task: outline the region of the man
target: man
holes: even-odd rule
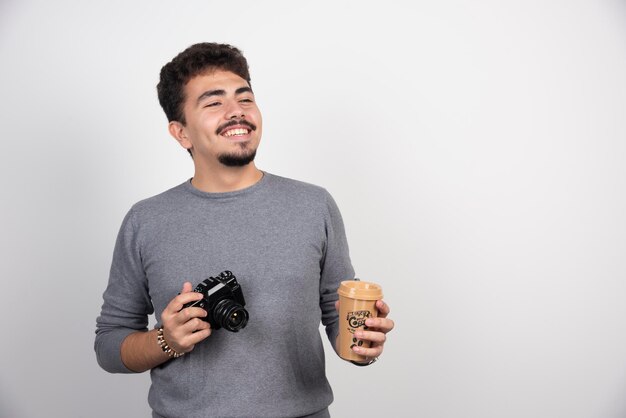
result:
[[[251,88],[247,62],[239,50],[229,45],[205,43],[191,46],[163,67],[157,93],[169,121],[169,132],[193,157],[195,172],[192,179],[161,194],[135,204],[124,219],[115,247],[109,281],[97,326],[95,347],[99,364],[109,372],[127,373],[151,370],[152,383],[148,399],[155,417],[327,417],[333,394],[325,376],[324,353],[318,329],[321,320],[334,347],[338,331],[337,290],[340,282],[354,277],[341,215],[331,196],[324,189],[260,171],[253,162],[262,133],[262,119]],[[247,326],[239,332],[211,329],[204,309],[184,305],[202,299],[202,294],[192,291],[192,285],[227,269],[233,272],[242,287],[250,317]],[[356,337],[373,342],[371,348],[354,347],[369,363],[382,353],[386,333],[393,328],[385,302],[377,301],[380,317],[367,320],[369,329]],[[148,316],[156,311],[160,319],[156,329],[148,331]]]

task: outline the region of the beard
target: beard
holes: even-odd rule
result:
[[[255,159],[256,153],[256,149],[247,149],[246,144],[241,144],[242,152],[238,153],[234,153],[222,154],[218,155],[218,161],[222,164],[229,167],[242,167],[249,164]]]

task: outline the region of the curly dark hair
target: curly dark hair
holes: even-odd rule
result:
[[[217,70],[230,71],[244,79],[250,84],[249,68],[246,59],[238,48],[227,44],[211,43],[198,43],[189,47],[179,54],[162,68],[160,74],[160,80],[157,86],[158,99],[169,121],[178,121],[184,125],[186,123],[183,111],[183,106],[185,99],[184,87],[189,80],[198,75],[208,71]]]

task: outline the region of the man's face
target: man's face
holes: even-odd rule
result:
[[[217,70],[192,78],[185,87],[185,100],[183,110],[186,122],[185,127],[177,122],[170,123],[170,130],[183,147],[192,150],[194,162],[202,167],[210,167],[220,164],[230,166],[243,166],[253,160],[260,141],[262,129],[262,118],[249,85],[244,79],[229,71]],[[172,129],[179,134],[175,134]]]

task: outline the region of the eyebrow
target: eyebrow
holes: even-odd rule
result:
[[[209,90],[204,92],[198,97],[197,102],[198,103],[199,103],[203,100],[213,96],[224,96],[226,95],[226,91],[222,89],[216,89],[214,90]],[[250,87],[246,86],[245,87],[241,87],[235,90],[235,95],[237,95],[248,92],[253,93],[252,89]]]

